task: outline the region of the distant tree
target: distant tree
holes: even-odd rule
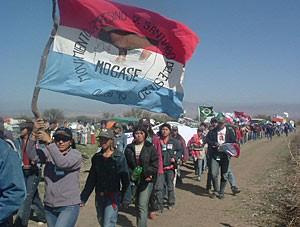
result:
[[[114,117],[116,115],[114,113],[108,112],[104,112],[102,113],[103,119],[109,119]]]
[[[172,121],[176,121],[175,119],[165,114],[154,114],[156,115],[152,115],[152,118],[159,122],[162,122],[160,123],[165,122]]]
[[[151,118],[152,115],[151,112],[136,108],[132,108],[131,110],[124,113],[123,114],[124,117],[134,117],[139,119],[144,118]]]
[[[49,109],[46,109],[43,114],[43,117],[49,121],[49,122],[54,121],[61,122],[65,119],[63,111],[59,109],[53,108]]]

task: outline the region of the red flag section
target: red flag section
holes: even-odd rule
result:
[[[244,112],[242,112],[234,111],[234,117],[240,119],[242,121],[251,121],[251,116],[248,114]]]
[[[144,9],[104,0],[59,0],[60,20],[60,25],[75,28],[89,32],[93,36],[105,40],[105,33],[109,34],[111,40],[117,47],[127,49],[133,49],[142,48],[157,52],[163,55],[170,60],[174,60],[184,65],[191,57],[199,41],[199,39],[194,32],[182,23],[164,17],[157,13]]]

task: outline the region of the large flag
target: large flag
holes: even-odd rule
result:
[[[39,84],[40,88],[88,98],[114,104],[121,104],[137,106],[152,111],[166,113],[171,116],[178,117],[183,113],[182,103],[184,94],[182,84],[185,64],[191,57],[199,41],[197,35],[182,23],[169,19],[151,11],[105,0],[59,0],[60,21],[55,38],[48,57],[44,78]]]
[[[207,118],[210,118],[215,116],[213,109],[213,107],[211,106],[198,106],[198,112],[199,120],[200,122],[204,122]]]

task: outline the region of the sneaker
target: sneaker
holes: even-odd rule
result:
[[[201,177],[199,175],[197,178],[198,181],[201,181]]]
[[[218,194],[217,196],[220,200],[224,199],[224,194]]]
[[[235,195],[241,192],[238,187],[234,186],[231,188],[233,195]]]
[[[170,210],[174,209],[174,206],[173,205],[169,205],[168,208],[168,210]]]

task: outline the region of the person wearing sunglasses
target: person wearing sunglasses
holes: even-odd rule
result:
[[[77,221],[79,215],[81,199],[80,198],[80,185],[79,176],[82,159],[81,153],[78,150],[71,148],[74,143],[72,136],[72,131],[68,128],[62,127],[57,129],[54,133],[53,140],[48,133],[39,129],[43,128],[43,121],[35,122],[35,129],[32,138],[40,142],[44,142],[46,145],[37,151],[41,162],[45,163],[44,173],[45,183],[45,197],[44,201],[46,218],[48,227],[74,227]]]

